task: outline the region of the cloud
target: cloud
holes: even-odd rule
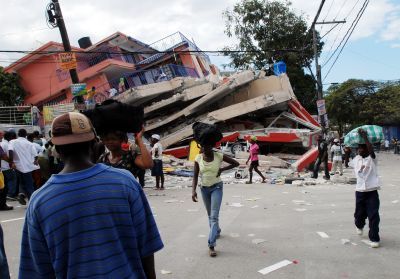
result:
[[[239,0],[173,0],[169,1],[155,0],[148,1],[104,0],[60,0],[71,43],[76,46],[78,38],[89,35],[94,43],[117,31],[125,33],[146,43],[153,42],[175,32],[180,31],[198,44],[200,48],[207,50],[221,49],[223,46],[232,44],[233,40],[228,38],[224,33],[225,25],[222,13],[226,8],[231,8]],[[12,1],[2,1],[2,8],[0,42],[1,49],[16,50],[31,50],[50,40],[61,41],[58,29],[48,29],[45,20],[45,7],[51,0],[14,0]],[[372,0],[352,37],[352,41],[368,37],[377,37],[386,41],[399,40],[400,21],[399,6],[394,0]],[[320,17],[321,20],[344,19],[356,1],[338,0],[327,0]],[[292,0],[294,9],[298,12],[302,12],[309,23],[313,20],[319,5],[319,1],[300,0]],[[348,23],[341,28],[340,38],[349,27],[352,20],[360,8],[363,1],[359,3],[347,19]],[[21,56],[14,54],[2,54],[0,58],[0,64],[5,65]],[[338,33],[340,26],[329,34],[326,38],[328,42],[332,42]],[[322,26],[321,33],[327,32],[331,26]]]

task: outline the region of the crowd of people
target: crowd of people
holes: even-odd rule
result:
[[[19,278],[63,278],[67,277],[120,278],[156,278],[154,254],[164,246],[149,204],[143,190],[145,169],[150,169],[156,180],[155,190],[164,190],[164,178],[162,160],[163,149],[158,134],[151,135],[151,150],[146,146],[143,139],[144,129],[135,134],[134,142],[130,142],[126,132],[108,130],[97,135],[89,118],[80,113],[70,112],[57,117],[52,124],[50,141],[46,141],[38,132],[29,135],[23,128],[16,133],[12,130],[0,134],[2,138],[0,152],[4,181],[1,193],[1,210],[12,210],[6,203],[7,194],[22,203],[29,199],[23,231],[20,262]],[[197,123],[193,126],[194,136],[202,151],[195,157],[192,187],[192,201],[198,202],[197,190],[199,186],[209,222],[208,253],[210,257],[217,257],[216,244],[222,230],[219,221],[219,212],[222,204],[223,190],[222,172],[240,166],[236,160],[214,149],[222,135],[215,125]],[[354,217],[357,233],[362,235],[366,218],[369,219],[371,247],[379,248],[379,197],[378,192],[380,184],[376,166],[376,156],[365,131],[359,131],[366,143],[358,145],[358,154],[350,163],[357,179]],[[316,179],[321,164],[325,163],[325,178],[329,179],[328,160],[328,150],[330,150],[334,166],[333,173],[339,168],[339,175],[343,174],[342,158],[346,153],[338,140],[334,140],[330,149],[321,135],[318,139],[319,154],[313,174]],[[256,138],[250,138],[250,173],[254,170],[265,180],[264,175],[257,169],[259,149]],[[3,234],[0,225],[0,256],[1,278],[9,278],[6,258],[3,243]]]

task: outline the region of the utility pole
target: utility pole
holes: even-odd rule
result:
[[[316,30],[315,26],[318,24],[336,24],[343,23],[347,22],[345,20],[341,21],[331,21],[317,22],[319,16],[324,5],[326,0],[322,0],[320,4],[319,8],[310,28],[310,29],[313,33],[313,42],[314,58],[315,62],[316,78],[317,83],[316,87],[317,91],[317,99],[322,101],[323,97],[323,87],[322,83],[321,66],[319,65],[318,58],[318,45]],[[320,119],[320,122],[324,133],[325,127],[325,115],[319,115]]]
[[[65,53],[66,52],[71,52],[71,47],[67,31],[63,17],[59,2],[58,0],[50,0],[53,2],[49,5],[51,9],[48,9],[49,21],[52,25],[58,27],[60,32]],[[70,69],[69,71],[71,79],[73,84],[79,83],[79,78],[76,69]],[[84,103],[82,96],[79,96],[74,99],[78,103]],[[54,11],[54,14],[51,12]]]

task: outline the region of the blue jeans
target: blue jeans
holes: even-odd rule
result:
[[[0,278],[4,279],[8,279],[10,278],[8,265],[4,247],[3,236],[3,232],[0,224]]]
[[[14,170],[10,169],[3,171],[3,172],[5,180],[5,184],[7,185],[8,189],[8,196],[13,197],[17,196],[18,192],[17,185],[17,178],[16,173]]]
[[[32,172],[24,173],[17,171],[17,175],[19,180],[19,186],[20,193],[23,189],[29,200],[34,190],[34,183],[32,175]]]
[[[204,204],[206,208],[209,220],[210,231],[209,235],[208,242],[209,247],[216,247],[216,240],[219,235],[221,231],[219,224],[219,213],[222,201],[223,193],[223,183],[221,182],[209,187],[201,187],[201,192]]]

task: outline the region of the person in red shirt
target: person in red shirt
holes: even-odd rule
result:
[[[250,154],[248,159],[246,162],[246,166],[250,160],[251,161],[249,169],[249,181],[246,182],[246,184],[252,184],[253,170],[260,175],[262,179],[262,183],[265,183],[266,177],[260,172],[258,168],[259,164],[259,160],[258,156],[259,152],[259,147],[257,143],[257,138],[256,136],[252,136],[249,141],[251,145],[250,148]]]

